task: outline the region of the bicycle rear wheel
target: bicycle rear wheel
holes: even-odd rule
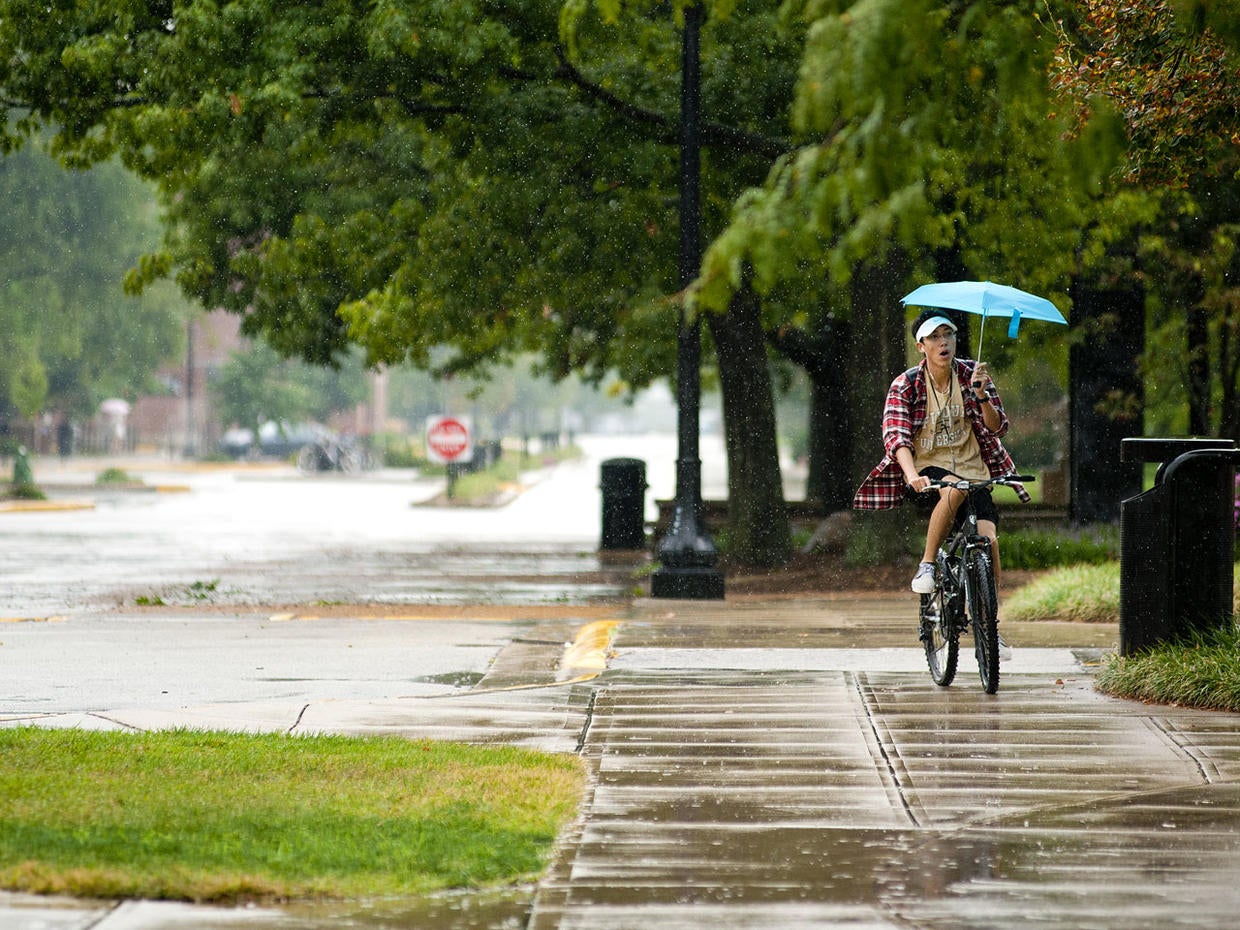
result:
[[[959,641],[958,628],[948,611],[948,606],[941,583],[933,593],[921,595],[919,626],[919,637],[923,643],[928,667],[933,681],[938,685],[946,687],[953,681],[957,670]]]
[[[997,693],[999,681],[999,653],[997,623],[997,599],[992,564],[988,554],[978,551],[970,559],[967,571],[968,579],[967,598],[980,676],[984,691],[988,694]]]

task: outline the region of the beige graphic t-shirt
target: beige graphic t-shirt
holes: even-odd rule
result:
[[[961,390],[953,373],[946,392],[940,393],[927,373],[928,396],[927,400],[926,419],[914,438],[914,463],[918,470],[931,466],[938,466],[968,480],[983,480],[990,477],[969,419],[965,415]]]

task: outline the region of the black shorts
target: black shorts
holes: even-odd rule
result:
[[[987,488],[972,493],[973,508],[979,521],[988,520],[998,527],[999,522],[998,513],[993,501],[991,490]],[[939,499],[938,489],[933,489],[912,496],[918,508],[928,517]],[[927,466],[918,473],[936,480],[951,474],[948,470],[935,466]],[[952,531],[958,530],[963,523],[966,509],[962,506],[957,511]]]

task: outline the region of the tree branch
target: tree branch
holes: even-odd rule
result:
[[[679,121],[659,112],[640,107],[623,99],[589,79],[567,59],[562,46],[556,46],[556,54],[559,64],[556,73],[588,96],[599,101],[631,121],[663,130],[667,141],[678,139]],[[704,122],[701,127],[701,139],[706,145],[740,151],[775,159],[789,151],[789,144],[786,140],[764,136],[714,122]]]

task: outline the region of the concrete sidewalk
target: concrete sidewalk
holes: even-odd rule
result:
[[[514,743],[583,754],[592,775],[580,817],[564,837],[540,886],[482,902],[444,899],[413,912],[355,905],[281,909],[212,909],[148,903],[97,904],[14,897],[0,898],[0,927],[120,930],[236,926],[287,927],[550,928],[719,927],[742,928],[1224,927],[1240,909],[1240,716],[1143,705],[1101,697],[1093,688],[1093,668],[1117,636],[1114,627],[1011,623],[1004,631],[1015,650],[995,697],[983,694],[966,639],[956,683],[944,690],[930,683],[916,639],[912,597],[826,597],[777,601],[637,602],[607,623],[580,628],[567,651],[555,635],[508,645],[479,685],[448,697],[320,702],[301,708],[237,704],[95,716],[119,727],[193,726],[393,734]]]

